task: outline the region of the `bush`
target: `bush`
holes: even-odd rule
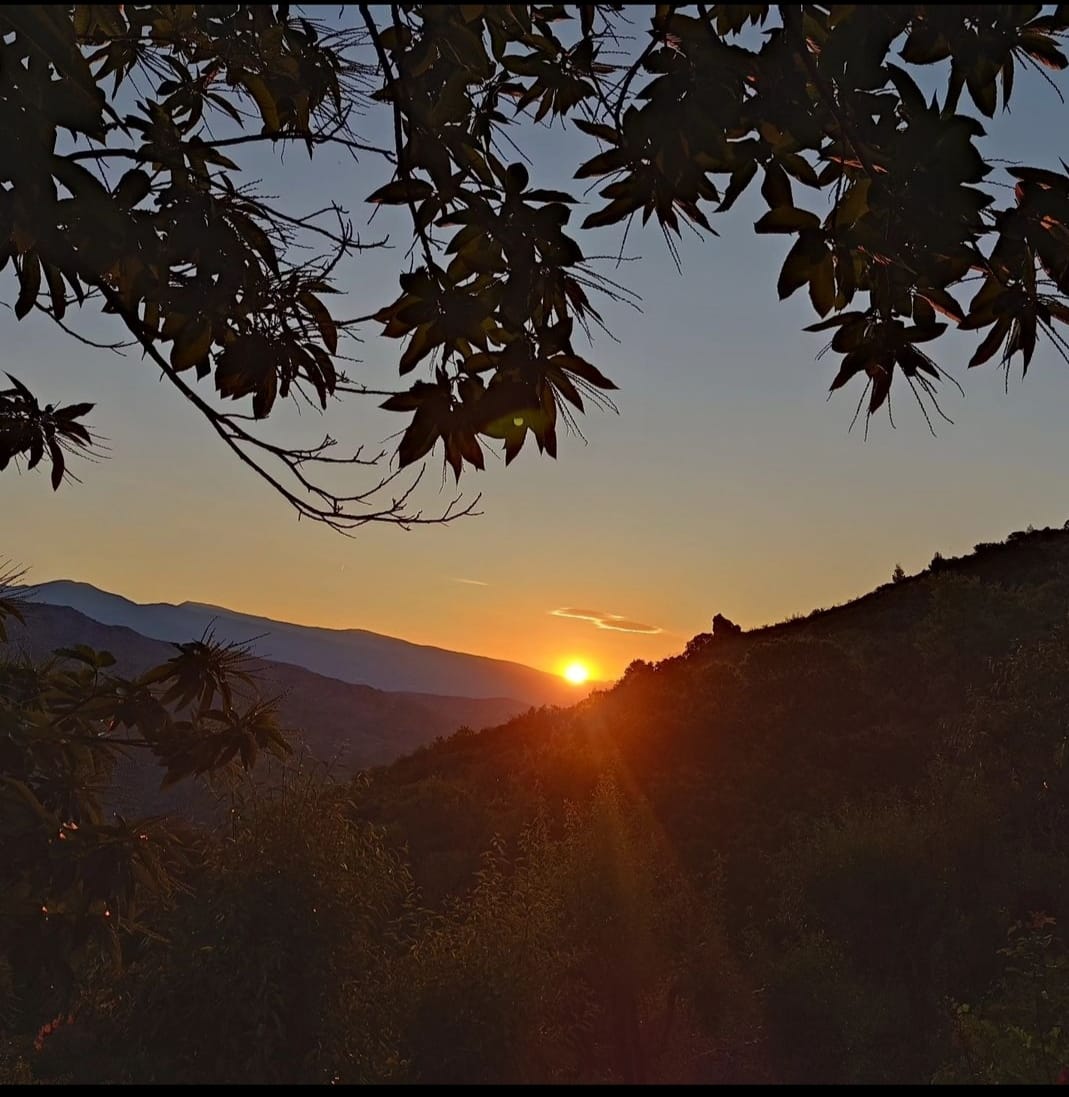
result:
[[[234,815],[231,834],[212,839],[189,895],[161,923],[162,934],[125,981],[110,1027],[123,1044],[113,1048],[129,1082],[242,1083],[380,1082],[397,1080],[402,1074],[394,1015],[393,967],[404,946],[414,905],[408,870],[370,825],[353,821],[338,790],[303,779],[289,784],[282,795],[249,803]]]
[[[1055,919],[1037,912],[1025,922],[1018,922],[1009,929],[1006,946],[999,950],[1004,971],[975,1008],[961,1003],[955,1009],[954,1019],[959,1055],[936,1075],[935,1081],[954,1084],[1051,1084],[1069,1079],[1069,1030],[1065,1023],[1069,1013],[1069,955],[1062,940],[1054,934]]]

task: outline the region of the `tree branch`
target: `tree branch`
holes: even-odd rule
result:
[[[156,347],[153,336],[136,315],[129,310],[111,287],[103,283],[99,288],[113,310],[117,313],[151,359],[169,380],[204,416],[218,435],[237,457],[280,495],[302,516],[318,521],[339,532],[346,533],[374,521],[402,526],[442,524],[463,516],[475,515],[480,494],[461,508],[461,496],[456,496],[440,514],[428,517],[421,510],[407,511],[406,506],[424,474],[423,468],[387,508],[360,513],[348,508],[354,504],[366,504],[400,476],[402,469],[392,472],[367,491],[349,496],[339,496],[311,482],[301,472],[299,466],[306,461],[327,461],[338,464],[374,464],[356,457],[349,460],[324,458],[319,454],[328,442],[313,450],[289,450],[255,437],[207,403],[178,373]],[[305,491],[321,501],[314,503],[295,494],[244,449],[246,445],[261,449],[280,460]]]
[[[382,68],[387,87],[392,93],[391,107],[392,107],[396,153],[396,171],[404,181],[411,183],[412,177],[405,159],[402,126],[402,83],[394,74],[368,5],[360,4],[359,9]],[[415,230],[420,240],[429,269],[433,270],[437,266],[430,241],[420,222],[413,198],[409,197],[407,201]],[[394,21],[397,22],[396,6],[391,5]]]

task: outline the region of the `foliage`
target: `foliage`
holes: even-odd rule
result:
[[[246,416],[227,413],[200,394],[188,378],[212,379],[219,398],[250,399],[253,419],[267,418],[278,399],[293,395],[321,407],[346,383],[338,365],[339,324],[322,301],[339,258],[361,247],[340,210],[328,211],[332,220],[277,207],[241,180],[229,153],[249,144],[302,142],[309,151],[326,142],[356,151],[346,120],[360,99],[361,68],[345,55],[352,37],[265,5],[25,5],[0,15],[0,141],[7,150],[0,194],[0,265],[12,264],[17,281],[16,318],[42,310],[65,329],[71,306],[91,304],[118,317],[124,332],[203,415],[230,450],[278,490],[300,513],[342,526],[364,504],[359,521],[397,520],[406,514],[402,497],[380,509],[366,506],[377,488],[343,498],[332,495],[305,470],[372,462],[330,455],[331,439],[309,449],[281,447],[253,432]],[[94,439],[80,421],[93,405],[41,409],[20,383],[0,394],[0,468],[23,455],[31,468],[48,455],[56,488],[63,477],[65,446],[89,447]],[[330,249],[324,255],[307,249],[316,242]]]
[[[1034,912],[1027,921],[1015,923],[1008,931],[1006,945],[999,950],[1004,971],[976,1007],[959,1003],[955,1014],[958,1055],[955,1062],[944,1067],[936,1077],[939,1082],[955,1084],[1064,1084],[1069,1074],[1069,1034],[1064,1026],[1069,1006],[1069,961],[1064,944],[1054,931],[1055,919],[1041,912]]]
[[[73,303],[100,305],[209,422],[227,446],[302,513],[345,530],[368,521],[428,521],[409,502],[412,482],[376,508],[378,493],[439,445],[458,480],[465,464],[482,469],[484,440],[501,441],[509,463],[531,435],[541,451],[557,454],[557,425],[615,386],[600,367],[576,350],[573,338],[604,323],[591,295],[627,300],[627,291],[599,274],[585,239],[600,228],[656,219],[672,252],[685,222],[702,235],[756,183],[768,208],[754,229],[793,237],[776,284],[781,299],[804,289],[839,361],[832,390],[862,378],[869,415],[887,404],[895,377],[903,377],[928,418],[945,371],[926,351],[949,327],[985,333],[969,363],[1031,361],[1041,336],[1066,357],[1069,316],[1069,173],[1029,164],[1002,168],[980,121],[1010,108],[1018,69],[1064,70],[1069,9],[1026,5],[782,5],[601,5],[358,5],[342,29],[302,17],[288,5],[17,6],[1,15],[0,138],[8,152],[0,189],[1,260],[14,266],[16,317],[38,309],[63,325]],[[398,371],[422,375],[381,405],[407,417],[394,470],[362,493],[339,495],[314,474],[338,465],[375,465],[377,457],[334,457],[331,438],[306,450],[277,445],[204,396],[190,377],[213,380],[218,397],[250,401],[253,419],[266,418],[289,393],[323,407],[332,396],[369,391],[343,376],[339,339],[351,327],[324,302],[339,258],[361,247],[339,205],[336,226],[276,205],[237,182],[242,145],[292,143],[342,148],[386,166],[365,200],[408,209],[415,257],[399,277],[400,294],[370,315],[388,339],[404,340]],[[54,486],[63,479],[63,447],[89,447],[85,404],[44,410],[16,383],[0,395],[0,462],[52,460]],[[574,175],[595,185],[603,203],[572,228],[573,194],[540,186],[526,165],[501,159],[519,118],[572,127],[593,143]],[[369,146],[352,129],[357,113],[380,104],[388,111],[393,148]],[[317,259],[300,250],[317,242],[329,249]],[[640,42],[620,50],[634,25]],[[941,86],[929,99],[917,80]]]
[[[83,744],[99,699],[120,686],[105,665],[6,666],[0,732],[37,749],[29,786],[56,824],[27,815],[13,867],[43,893],[69,879],[67,855],[81,848],[84,881],[60,923],[91,926],[81,951],[5,885],[0,926],[0,1076],[12,1081],[139,1082],[868,1082],[1041,1082],[1065,1077],[1066,955],[1055,928],[1069,915],[1069,785],[1064,717],[1069,698],[1069,540],[1063,531],[1034,530],[810,618],[691,646],[683,656],[633,668],[620,684],[572,708],[535,710],[504,725],[443,739],[344,787],[288,776],[166,845],[161,823],[128,855],[120,836],[51,806],[61,772],[83,799],[90,765],[106,781],[106,759]],[[201,706],[206,680],[217,700],[225,681],[236,706],[247,685],[195,646],[180,653],[168,678],[144,685],[160,707]],[[33,723],[42,708],[66,721],[67,766],[48,730]],[[98,866],[108,868],[110,920],[91,909]],[[65,989],[45,943],[66,957]],[[24,803],[4,795],[2,821]],[[133,897],[120,887],[132,855]],[[73,689],[81,709],[61,709]]]
[[[173,660],[134,680],[112,674],[113,657],[81,646],[57,651],[53,659],[40,667],[11,657],[0,661],[0,833],[6,854],[0,869],[0,972],[8,972],[17,1017],[0,1017],[0,1024],[24,1024],[65,1013],[100,974],[121,965],[123,943],[150,931],[141,918],[149,898],[166,899],[173,891],[183,852],[161,820],[130,820],[104,811],[104,798],[115,761],[124,750],[145,749],[164,766],[164,783],[222,768],[238,758],[247,769],[262,750],[280,756],[289,749],[267,702],[242,700],[233,689],[242,679],[241,652],[206,639],[181,646]]]
[[[404,982],[414,1002],[406,1041],[415,1081],[480,1083],[688,1081],[693,1066],[687,1057],[701,1053],[703,1038],[695,1029],[694,982],[728,977],[730,966],[721,950],[717,924],[673,866],[670,855],[642,815],[642,804],[628,803],[610,777],[598,784],[587,804],[569,806],[557,837],[545,816],[537,818],[519,835],[519,858],[512,862],[498,839],[483,860],[472,892],[454,899],[417,940]]]
[[[620,775],[619,791],[665,839],[685,881],[713,893],[727,952],[752,990],[728,995],[739,1020],[721,1040],[699,1069],[702,1080],[825,1082],[925,1082],[954,1057],[955,1020],[947,1001],[979,1002],[997,975],[995,953],[1008,925],[1040,909],[1062,920],[1069,886],[1064,730],[1069,651],[1062,629],[1069,590],[1065,533],[1039,529],[899,585],[890,584],[855,603],[743,636],[731,644],[694,642],[685,655],[633,670],[611,691],[568,711],[538,713],[421,752],[374,777],[361,810],[411,846],[414,876],[465,894],[456,850],[428,841],[418,816],[398,809],[423,795],[429,832],[436,829],[435,798],[445,788],[469,807],[467,848],[494,833],[517,835],[518,804],[556,817],[564,802],[589,797],[606,768]],[[730,964],[694,971],[691,1002],[731,986]],[[681,915],[684,938],[694,933],[693,912]]]
[[[99,1068],[138,1082],[203,1083],[386,1082],[403,1078],[396,1028],[398,982],[394,973],[415,917],[409,877],[401,860],[374,829],[351,819],[339,791],[291,776],[275,796],[256,796],[238,808],[226,827],[210,840],[190,881],[190,890],[158,923],[164,938],[146,942],[110,1007],[96,1022],[114,1041]]]

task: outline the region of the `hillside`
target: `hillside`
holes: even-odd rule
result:
[[[897,583],[889,583],[846,604],[721,639],[703,633],[693,638],[684,653],[651,665],[637,660],[619,683],[566,710],[528,713],[505,725],[433,745],[395,763],[378,778],[393,786],[431,774],[460,775],[468,763],[481,770],[533,759],[529,747],[553,730],[540,755],[548,757],[562,750],[591,749],[591,735],[611,741],[613,752],[643,751],[642,765],[631,766],[637,780],[662,770],[678,770],[680,760],[668,749],[680,746],[670,734],[709,734],[707,741],[690,746],[727,749],[724,732],[736,721],[753,721],[773,736],[790,722],[801,749],[821,743],[829,731],[813,727],[811,739],[797,733],[800,716],[808,725],[823,712],[857,716],[856,736],[865,728],[893,725],[897,729],[886,751],[900,759],[889,771],[876,753],[864,763],[888,778],[898,771],[917,768],[918,754],[901,755],[902,737],[927,729],[927,744],[934,742],[930,724],[962,709],[970,691],[990,678],[990,661],[1009,654],[1017,644],[1039,639],[1065,623],[1069,603],[1069,531],[1045,530],[1011,535],[1006,543],[983,544],[969,556],[945,559],[937,554],[933,568]],[[779,691],[745,699],[735,696],[739,683],[757,672],[805,704],[788,712]],[[861,759],[835,754],[817,759],[818,768],[855,764]],[[653,701],[658,720],[667,720],[656,733],[645,727]],[[923,737],[910,745],[923,755],[927,748]]]
[[[653,665],[634,663],[618,686],[565,711],[530,712],[502,726],[436,743],[378,773],[361,810],[410,850],[417,881],[434,900],[466,889],[495,834],[516,840],[533,815],[587,799],[606,773],[612,773],[694,882],[713,889],[737,949],[757,950],[753,978],[765,988],[764,1051],[781,1081],[928,1080],[948,1053],[947,999],[973,1001],[997,973],[996,953],[1009,925],[1035,911],[1069,919],[1069,847],[1049,829],[1069,820],[1064,714],[1069,703],[1069,531],[1019,533],[954,561],[935,557],[932,569],[837,608],[735,637],[695,637],[684,654]]]
[[[759,630],[696,636],[682,654],[653,665],[635,661],[619,684],[570,708],[531,710],[495,727],[455,732],[348,783],[259,769],[253,795],[234,797],[223,817],[202,811],[199,822],[90,817],[71,801],[67,735],[82,735],[73,757],[107,749],[59,674],[46,692],[14,672],[0,698],[1,825],[11,834],[7,978],[19,997],[16,1080],[111,1082],[327,1081],[477,1084],[607,1082],[798,1084],[1050,1083],[1069,1074],[1069,729],[1069,531],[1027,531],[887,585],[854,602]],[[39,975],[43,967],[82,982],[76,1019],[58,1009],[64,993]]]
[[[222,607],[195,603],[142,605],[84,583],[61,580],[34,586],[34,600],[70,607],[103,624],[126,627],[155,640],[184,641],[201,636],[209,627],[219,639],[231,642],[252,641],[263,658],[304,668],[328,677],[381,690],[479,698],[514,698],[529,705],[572,703],[584,693],[555,676],[521,664],[422,645],[360,629],[330,629],[299,625],[240,613]]]

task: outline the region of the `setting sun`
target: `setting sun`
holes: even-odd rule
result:
[[[566,680],[574,685],[582,685],[587,681],[590,675],[588,667],[582,663],[578,662],[572,662],[566,666],[563,672],[563,676]]]

